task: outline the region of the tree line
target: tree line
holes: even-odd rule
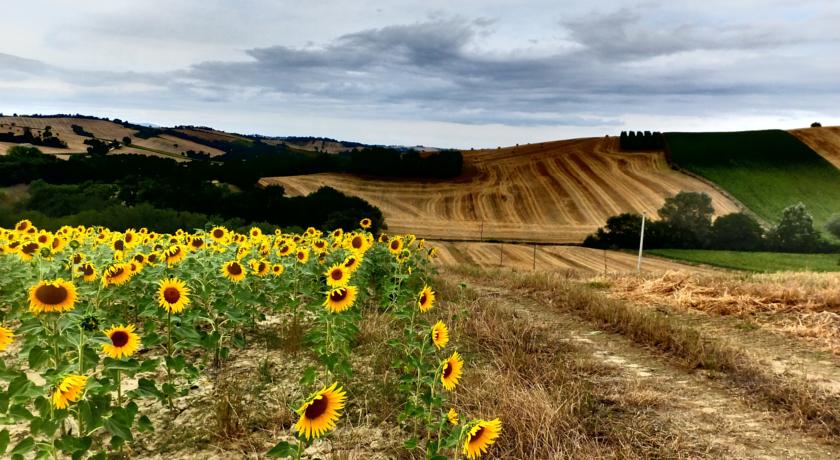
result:
[[[684,191],[666,199],[664,205],[658,211],[659,220],[647,220],[645,230],[645,247],[652,248],[716,249],[721,250],[755,251],[766,250],[770,251],[804,253],[834,252],[840,250],[840,246],[826,240],[814,226],[813,219],[803,203],[790,206],[784,210],[778,223],[766,231],[755,218],[745,213],[731,213],[713,219],[714,211],[710,197],[704,193]],[[638,247],[641,230],[641,214],[623,213],[607,219],[606,225],[587,237],[583,246],[607,249],[630,249]],[[828,231],[840,240],[840,215],[834,217],[827,227]]]
[[[20,218],[29,218],[45,228],[92,223],[105,224],[117,229],[143,226],[160,231],[175,225],[179,228],[195,228],[196,223],[225,223],[233,228],[250,225],[313,227],[327,229],[335,227],[354,228],[362,217],[371,218],[375,229],[383,226],[384,220],[380,210],[361,199],[345,195],[333,189],[325,187],[305,197],[286,197],[281,186],[259,187],[256,181],[235,185],[225,181],[226,176],[236,177],[236,164],[223,166],[204,162],[180,164],[172,159],[137,155],[112,155],[80,154],[63,161],[31,147],[16,146],[10,149],[8,155],[0,157],[0,185],[30,184],[28,198],[1,213],[7,222]]]
[[[628,151],[641,150],[661,150],[665,148],[664,138],[661,132],[641,131],[622,131],[619,137],[619,141],[620,149]]]

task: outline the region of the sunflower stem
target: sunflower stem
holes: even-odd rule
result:
[[[121,370],[117,369],[116,373],[117,379],[117,388],[118,404],[121,408],[122,407],[122,403],[121,384]]]
[[[167,312],[167,322],[168,336],[167,357],[166,363],[167,373],[167,380],[171,385],[172,379],[170,366],[170,362],[172,358],[172,338],[171,315],[171,307]],[[168,404],[171,411],[174,409],[171,395],[167,395]]]

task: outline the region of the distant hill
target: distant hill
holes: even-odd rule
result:
[[[836,150],[832,151],[826,147],[839,139],[818,135],[821,128],[815,128],[817,134],[809,130],[804,133],[809,139],[822,141],[826,157],[820,155],[794,135],[785,131],[775,130],[733,132],[689,133],[665,133],[666,144],[671,160],[678,166],[703,177],[719,185],[767,222],[776,222],[785,207],[800,202],[804,203],[813,216],[818,229],[823,230],[823,225],[831,215],[840,211],[840,170],[829,160],[840,158]]]
[[[577,243],[604,223],[607,217],[622,212],[643,212],[653,216],[667,197],[683,190],[702,191],[711,195],[717,214],[739,211],[739,206],[707,183],[673,170],[662,152],[619,152],[617,137],[567,140],[488,150],[464,151],[464,172],[460,177],[449,180],[387,180],[366,178],[344,174],[320,174],[264,178],[262,184],[282,184],[289,194],[305,195],[324,184],[362,198],[381,209],[391,231],[416,233],[427,238],[462,240],[494,240],[563,243]]]

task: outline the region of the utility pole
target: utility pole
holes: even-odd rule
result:
[[[535,243],[533,246],[533,271],[537,270],[536,269],[536,257],[537,247]]]
[[[644,213],[642,213],[642,219],[640,237],[639,250],[637,264],[637,274],[641,274],[641,265],[643,249],[644,234],[645,228],[645,217],[646,217]]]

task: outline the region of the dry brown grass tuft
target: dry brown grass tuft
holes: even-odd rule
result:
[[[485,298],[480,299],[474,291],[439,282],[435,284],[451,298],[461,297],[461,305],[442,303],[443,312],[464,307],[470,312],[469,316],[460,316],[454,328],[461,331],[461,348],[471,363],[464,382],[459,388],[457,403],[469,413],[498,415],[504,422],[504,432],[493,452],[499,458],[539,459],[564,458],[671,458],[683,456],[701,456],[707,449],[687,444],[654,414],[658,400],[654,394],[610,377],[616,371],[585,356],[572,344],[563,340],[549,326],[532,321]]]
[[[762,402],[777,410],[785,411],[799,427],[812,429],[827,437],[840,436],[840,397],[812,385],[802,376],[775,373],[764,363],[758,362],[739,349],[709,338],[699,329],[683,323],[680,319],[654,309],[639,308],[627,302],[616,300],[577,283],[573,283],[547,275],[532,276],[519,274],[513,274],[493,281],[506,287],[524,291],[545,304],[572,311],[608,330],[623,334],[638,343],[653,347],[677,358],[690,368],[700,368],[725,373],[730,383],[743,390],[753,400]]]

